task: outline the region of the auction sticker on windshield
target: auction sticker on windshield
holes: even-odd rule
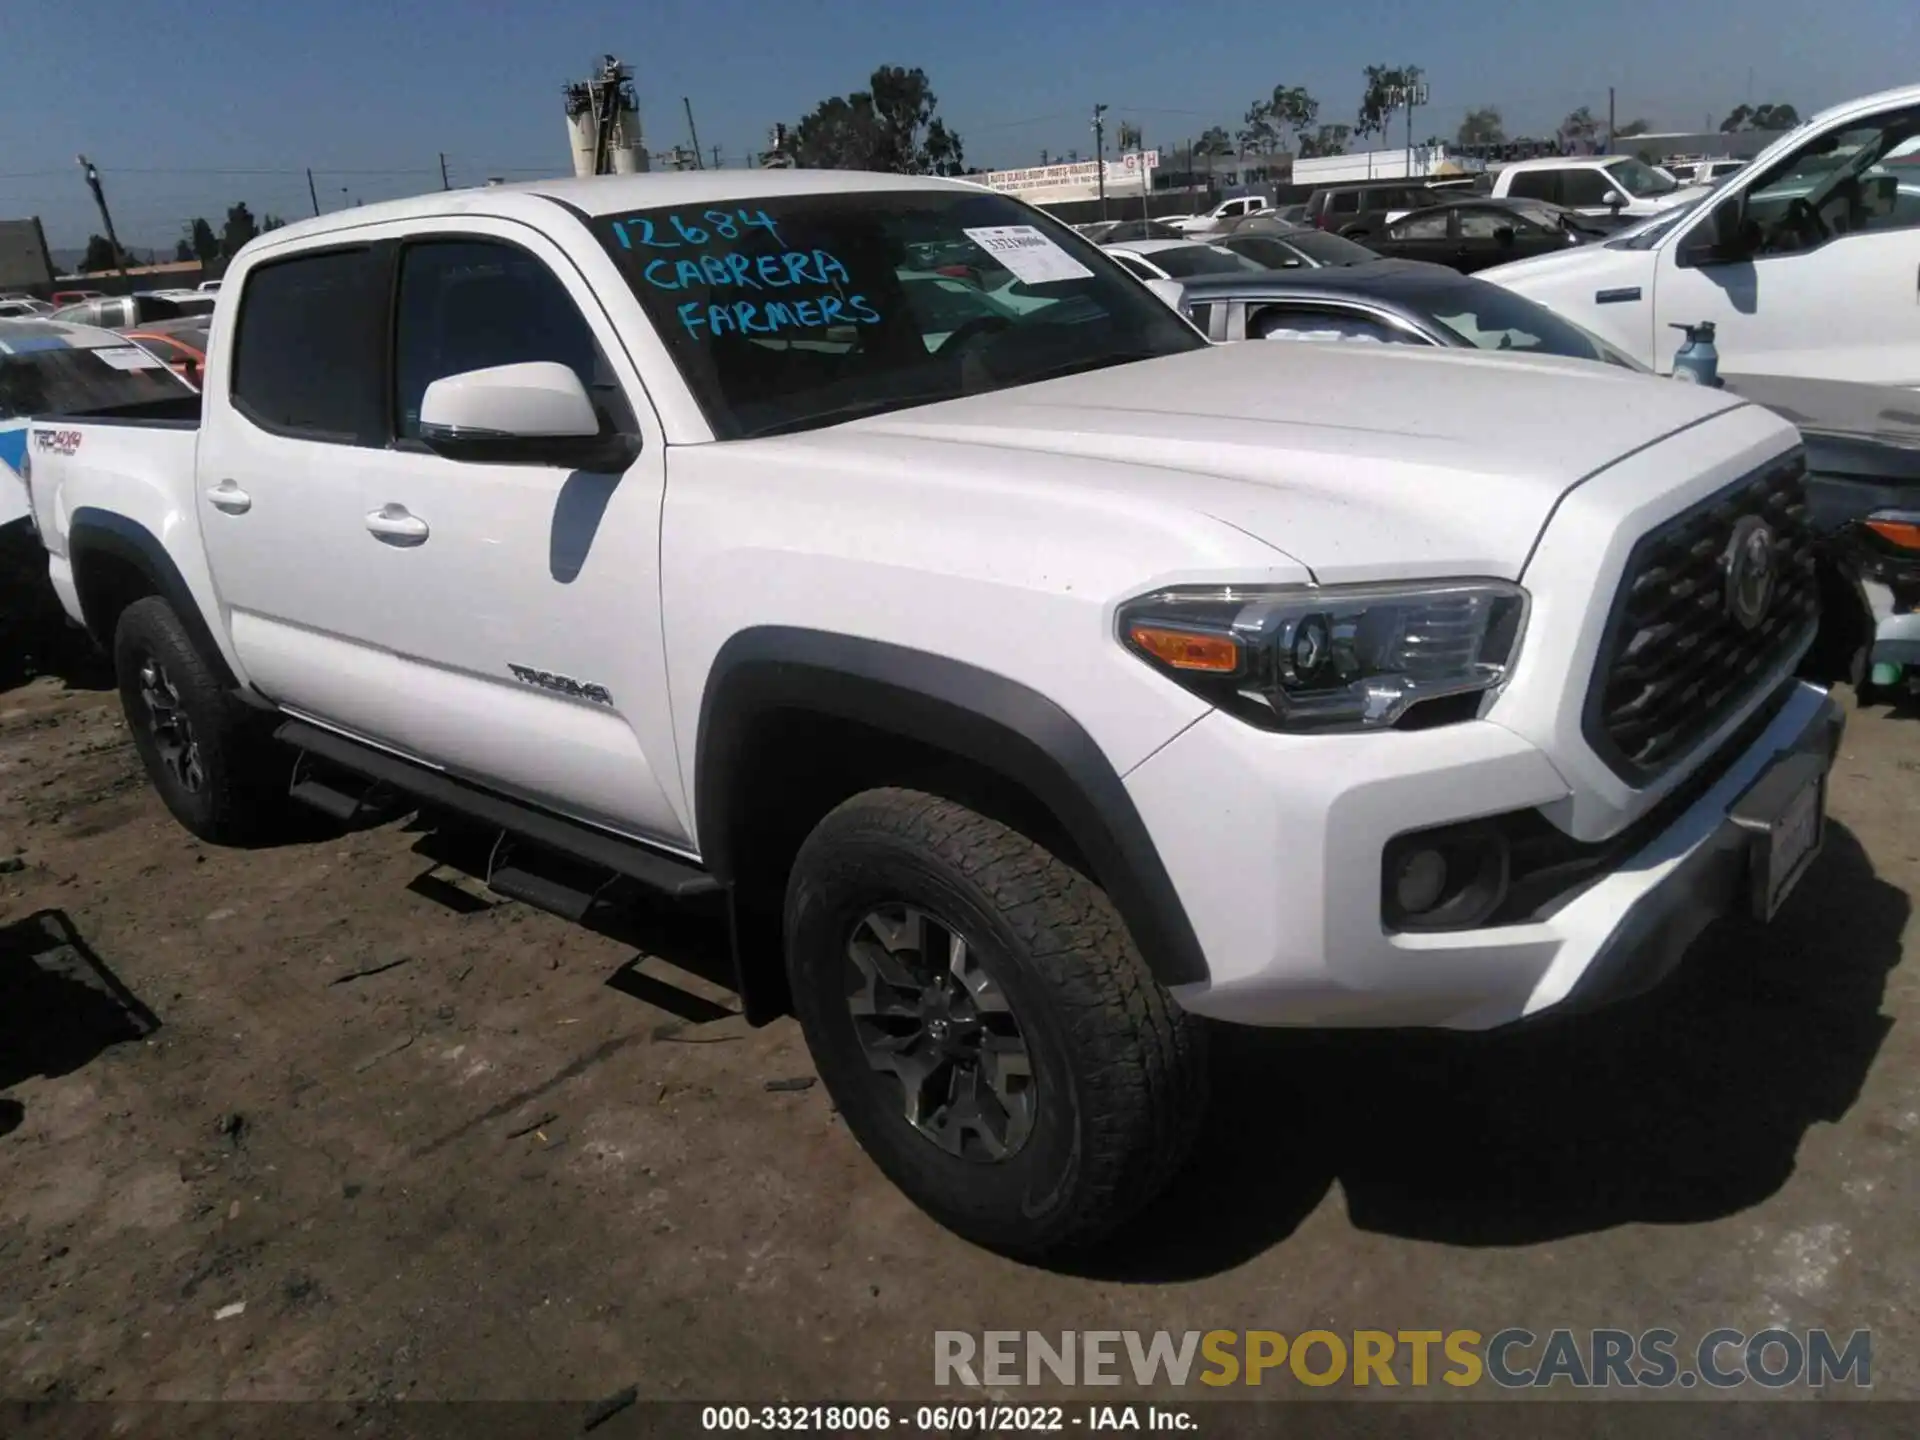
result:
[[[159,368],[163,363],[147,352],[137,347],[103,347],[94,349],[91,353],[102,362],[116,369],[129,371]]]
[[[997,260],[1021,282],[1036,284],[1084,278],[1093,273],[1036,227],[1028,225],[1007,226],[965,228],[963,233]]]

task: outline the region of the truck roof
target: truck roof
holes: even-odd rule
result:
[[[742,168],[585,177],[564,177],[446,191],[358,206],[286,225],[268,234],[275,242],[309,237],[374,223],[491,210],[504,195],[531,195],[555,200],[593,217],[664,206],[723,203],[765,197],[892,190],[982,188],[965,181],[932,176],[840,170],[748,169]]]

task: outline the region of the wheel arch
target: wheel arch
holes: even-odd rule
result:
[[[1024,685],[966,663],[880,641],[790,627],[759,627],[733,635],[714,658],[702,699],[695,751],[695,814],[703,861],[734,897],[735,963],[750,1020],[785,1012],[785,971],[766,956],[778,956],[777,903],[798,844],[824,813],[852,793],[882,784],[907,784],[940,792],[1024,830],[1086,872],[1109,893],[1157,980],[1168,986],[1205,980],[1208,972],[1196,935],[1148,832],[1116,771],[1087,731],[1055,702]]]
[[[163,544],[148,528],[124,515],[92,506],[74,510],[67,533],[68,552],[84,624],[98,645],[111,652],[115,627],[125,607],[148,595],[159,595],[172,607],[203,656],[229,688],[239,689],[239,681],[180,569]]]

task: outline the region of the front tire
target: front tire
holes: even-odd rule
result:
[[[244,844],[264,838],[285,816],[292,755],[274,742],[265,719],[231,697],[165,598],[149,595],[124,609],[115,627],[113,656],[125,720],[150,780],[176,821],[199,838],[218,844]]]
[[[1161,1191],[1189,1154],[1206,1102],[1205,1034],[1154,979],[1104,891],[1023,834],[948,800],[904,789],[882,789],[854,796],[825,817],[801,847],[789,880],[785,919],[787,961],[795,1009],[824,1083],[855,1137],[887,1176],[930,1216],[970,1240],[1007,1253],[1031,1257],[1090,1246],[1109,1234]]]

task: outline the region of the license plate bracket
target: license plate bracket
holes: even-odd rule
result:
[[[1749,910],[1754,918],[1763,922],[1772,920],[1821,850],[1825,840],[1827,779],[1831,762],[1828,754],[1799,751],[1777,756],[1733,806],[1728,817],[1748,835]]]

